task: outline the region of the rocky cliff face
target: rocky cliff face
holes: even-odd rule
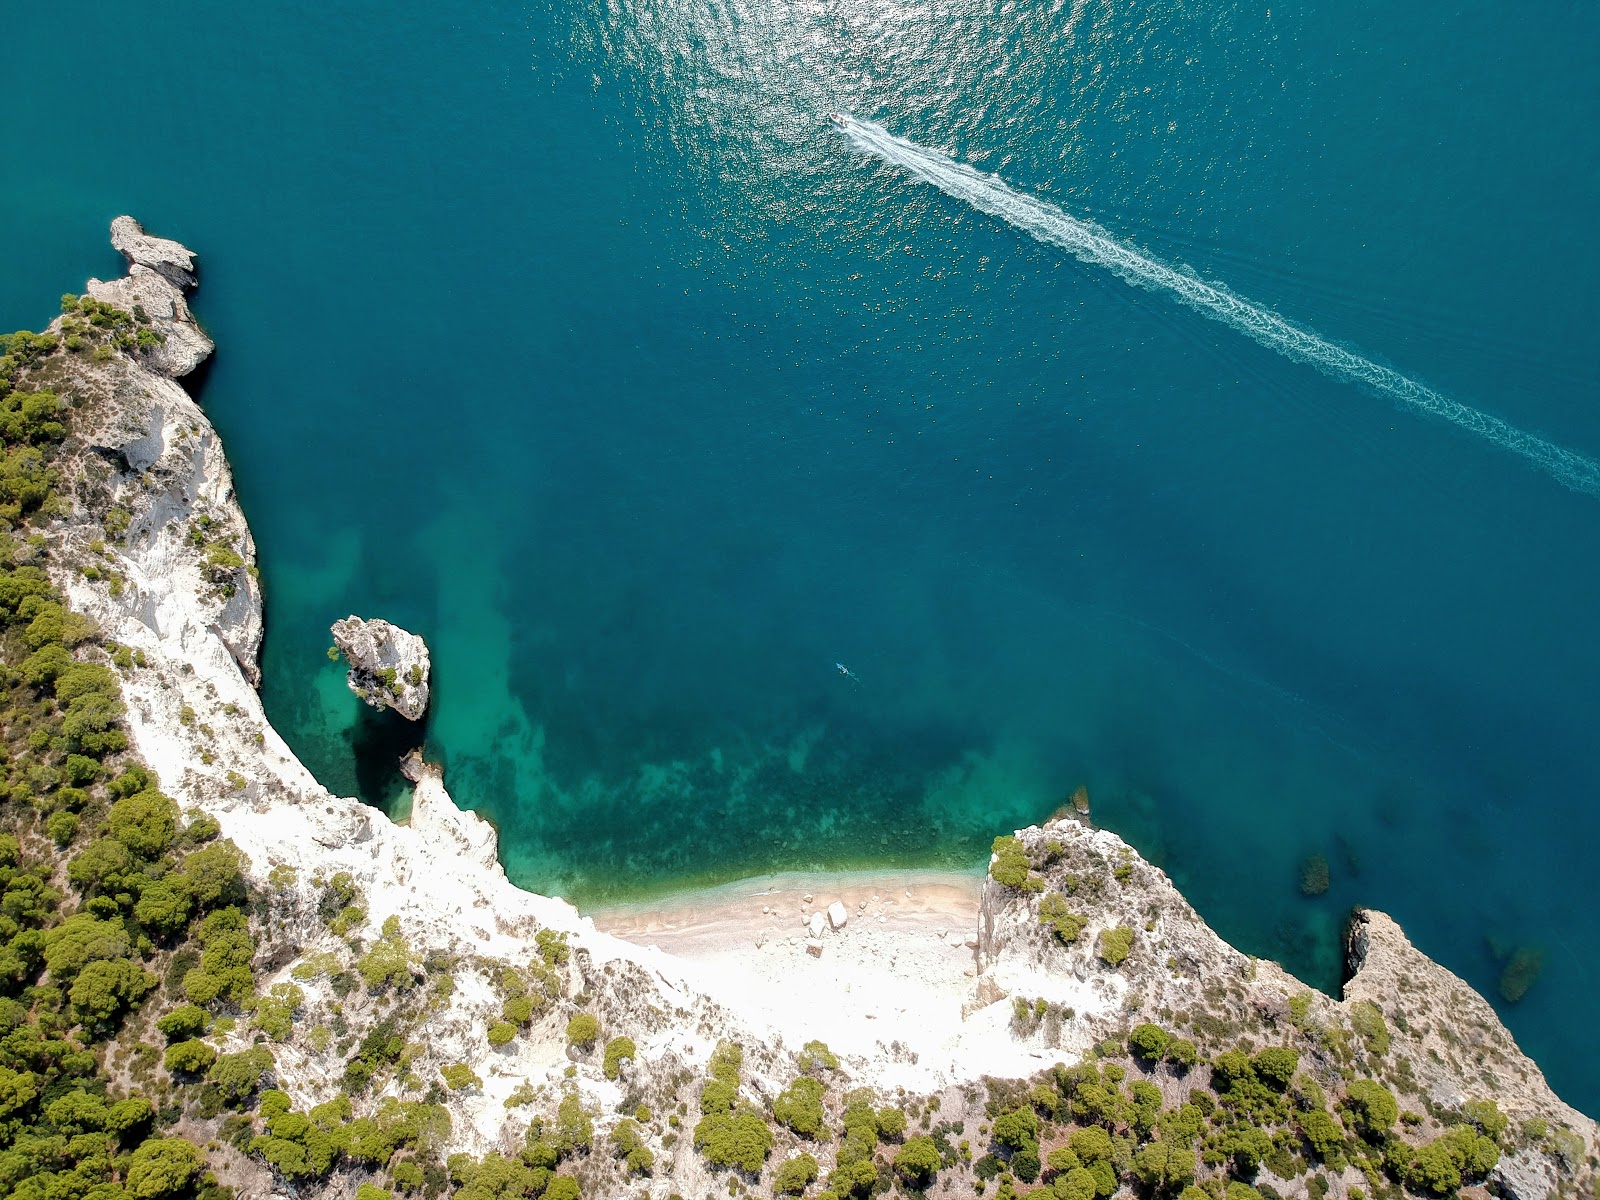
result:
[[[478,1152],[517,1145],[532,1112],[550,1113],[565,1090],[600,1115],[596,1142],[640,1102],[670,1113],[720,1037],[744,1041],[746,1095],[769,1098],[792,1077],[805,1030],[752,1015],[717,973],[599,933],[568,904],[511,887],[498,860],[493,828],[452,802],[438,769],[411,763],[416,788],[409,825],[320,787],[268,723],[255,690],[262,622],[253,543],[213,427],[176,380],[211,350],[183,298],[194,277],[190,252],[119,217],[112,235],[131,263],[124,280],[90,283],[91,294],[144,316],[154,335],[140,352],[104,361],[54,357],[55,386],[74,399],[77,440],[64,451],[77,488],[57,526],[56,584],[135,658],[123,681],[132,742],[180,804],[205,810],[249,856],[272,938],[261,988],[294,979],[306,993],[297,1030],[360,1029],[382,1017],[405,1028],[404,1066],[361,1102],[374,1104],[459,1065],[476,1081],[442,1095],[454,1119],[443,1149]],[[1502,1161],[1495,1180],[1506,1193],[1528,1197],[1581,1178],[1596,1147],[1595,1125],[1558,1101],[1479,996],[1415,950],[1386,916],[1363,913],[1353,928],[1354,975],[1342,1001],[1313,993],[1273,964],[1255,961],[1220,941],[1161,873],[1111,834],[1070,822],[1020,832],[1021,883],[986,885],[968,1008],[972,1046],[986,1053],[997,1030],[1014,1050],[985,1059],[913,1028],[876,1030],[844,1064],[852,1082],[946,1093],[947,1115],[965,1103],[973,1138],[984,1120],[973,1063],[991,1061],[997,1074],[1031,1058],[1043,1069],[1147,1019],[1176,1027],[1210,1051],[1291,1038],[1330,1084],[1358,1067],[1382,1077],[1435,1124],[1467,1098],[1491,1095],[1518,1121],[1544,1120],[1571,1133],[1555,1148],[1536,1139]],[[341,1087],[350,1048],[332,1037],[296,1036],[276,1048],[278,1084],[301,1106],[331,1099]],[[662,1152],[645,1189],[655,1196],[722,1189],[684,1138]],[[569,1045],[564,1031],[580,1000],[587,1011],[636,1046],[615,1071]],[[507,972],[541,981],[538,1007],[511,1039],[495,1044],[490,1033],[505,1012]],[[589,1196],[621,1195],[626,1171],[598,1152],[584,1176]],[[1374,1003],[1386,1018],[1386,1048],[1355,1031],[1359,1004]],[[381,968],[398,982],[390,992],[349,991],[347,981]],[[1043,1020],[1005,1025],[1015,999],[1045,1000]],[[1346,1195],[1355,1179],[1334,1180],[1335,1195]],[[224,1039],[246,1045],[244,1025]]]
[[[1379,1079],[1418,1117],[1417,1137],[1444,1129],[1469,1101],[1493,1099],[1515,1126],[1563,1128],[1577,1134],[1577,1141],[1535,1139],[1503,1158],[1491,1179],[1508,1195],[1543,1198],[1581,1171],[1599,1147],[1596,1124],[1557,1098],[1534,1063],[1520,1052],[1489,1004],[1463,981],[1416,949],[1391,917],[1368,909],[1353,913],[1349,936],[1351,976],[1340,1000],[1315,992],[1273,963],[1245,956],[1212,931],[1166,877],[1117,837],[1072,818],[1017,832],[1016,841],[1029,867],[1020,886],[1006,886],[991,876],[984,887],[979,962],[992,994],[1044,999],[1055,1010],[1080,1014],[1032,1035],[1063,1051],[1083,1053],[1105,1038],[1125,1038],[1133,1024],[1153,1021],[1195,1041],[1203,1058],[1231,1049],[1286,1045],[1300,1049],[1303,1063],[1333,1095],[1347,1079]]]
[[[350,664],[347,685],[368,704],[379,709],[391,708],[412,721],[418,721],[425,713],[429,700],[430,655],[423,638],[382,620],[367,620],[353,615],[332,625],[331,632],[335,646]]]

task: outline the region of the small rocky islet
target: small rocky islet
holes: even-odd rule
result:
[[[253,542],[214,428],[180,383],[212,348],[184,298],[196,280],[191,252],[121,216],[111,228],[129,273],[66,296],[48,331],[8,336],[0,370],[6,441],[0,595],[7,789],[0,828],[0,1192],[33,1200],[257,1196],[658,1197],[898,1194],[1083,1200],[1127,1194],[1205,1200],[1491,1194],[1523,1198],[1593,1194],[1598,1129],[1555,1096],[1480,995],[1413,947],[1387,915],[1359,910],[1348,925],[1348,982],[1336,1000],[1220,940],[1157,868],[1087,818],[1087,795],[1057,821],[997,837],[957,983],[966,997],[955,1032],[910,1026],[841,1029],[832,1046],[807,1034],[841,999],[809,995],[810,1017],[785,1024],[749,1007],[735,976],[600,932],[570,905],[510,885],[489,823],[454,805],[439,767],[409,759],[414,798],[408,824],[320,787],[267,722],[258,697],[262,609]],[[416,721],[427,707],[427,648],[386,622],[351,617],[333,628],[357,694]],[[819,904],[791,956],[795,990],[831,942],[868,933],[842,905]]]

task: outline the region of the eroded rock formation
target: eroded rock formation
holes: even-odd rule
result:
[[[350,665],[347,682],[350,688],[368,704],[377,708],[392,708],[411,721],[422,719],[429,702],[430,655],[424,639],[382,619],[368,620],[352,615],[330,627],[334,643]]]

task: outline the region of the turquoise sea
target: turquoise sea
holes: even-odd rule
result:
[[[227,5],[155,0],[107,19],[34,5],[9,14],[0,325],[40,327],[60,292],[119,269],[104,229],[123,210],[202,254],[198,311],[221,347],[201,386],[259,541],[267,593],[266,700],[271,717],[328,787],[403,806],[393,755],[424,733],[458,799],[494,818],[512,877],[593,904],[780,867],[975,864],[995,834],[1046,816],[1086,783],[1098,818],[1162,864],[1223,935],[1327,988],[1338,985],[1341,919],[1358,902],[1391,911],[1424,949],[1490,994],[1512,947],[1539,947],[1544,973],[1505,1018],[1567,1100],[1600,1112],[1600,1045],[1565,1034],[1600,986],[1594,887],[1600,712],[1600,502],[1507,450],[1497,425],[1474,431],[1294,360],[1158,290],[1141,289],[856,147],[825,119],[836,108],[989,173],[1154,259],[1203,277],[1455,401],[1591,459],[1600,457],[1599,12],[1592,5],[1165,0],[1153,4],[699,0]],[[427,635],[438,668],[435,707],[425,732],[366,715],[325,656],[330,622],[351,612],[388,617]],[[1331,889],[1302,897],[1299,865],[1315,852],[1329,861]]]

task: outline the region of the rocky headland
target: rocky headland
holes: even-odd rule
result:
[[[18,518],[10,551],[17,570],[40,564],[72,610],[93,620],[71,657],[115,670],[127,747],[109,741],[80,806],[91,814],[112,774],[142,762],[189,820],[183,836],[198,844],[213,825],[240,851],[248,898],[234,906],[254,942],[216,991],[225,922],[199,908],[155,932],[162,872],[198,878],[188,862],[155,860],[120,891],[89,872],[97,846],[135,838],[114,816],[46,832],[47,803],[7,811],[21,854],[37,856],[60,887],[59,919],[121,924],[153,983],[102,1023],[71,1007],[52,1026],[93,1052],[105,1094],[147,1097],[167,1136],[204,1149],[204,1161],[174,1184],[106,1157],[105,1178],[143,1200],[214,1186],[246,1195],[549,1197],[920,1194],[1072,1197],[1167,1194],[1197,1200],[1453,1193],[1466,1186],[1522,1198],[1591,1193],[1600,1130],[1554,1095],[1481,996],[1417,950],[1384,914],[1359,912],[1350,926],[1350,982],[1334,999],[1217,938],[1163,874],[1115,836],[1073,817],[1000,838],[983,881],[920,906],[912,882],[851,890],[822,880],[759,900],[763,926],[678,955],[602,930],[563,901],[512,887],[499,863],[493,828],[452,801],[439,768],[411,759],[414,797],[408,824],[320,787],[266,720],[256,691],[263,613],[253,543],[213,426],[178,382],[212,348],[184,299],[195,278],[192,255],[121,217],[112,226],[128,276],[95,282],[8,371],[19,395],[53,391],[66,429],[51,451],[57,491]],[[389,701],[425,660],[366,623],[346,637]],[[69,1136],[72,1115],[0,1086],[0,1112],[44,1136]],[[37,1004],[66,970],[67,958],[23,963]],[[36,1157],[33,1178],[86,1169]],[[0,1179],[19,1196],[35,1185],[0,1162]]]

